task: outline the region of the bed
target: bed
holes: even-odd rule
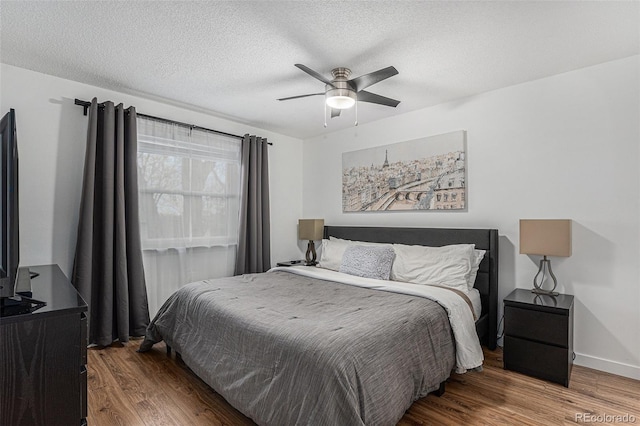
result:
[[[498,234],[496,230],[472,229],[347,227],[326,226],[324,236],[361,242],[432,246],[436,247],[454,244],[475,244],[476,248],[486,250],[474,283],[480,303],[477,319],[462,327],[451,318],[457,312],[467,315],[472,311],[448,291],[438,288],[429,289],[458,304],[449,306],[449,302],[422,295],[423,287],[350,276],[333,271],[305,267],[275,268],[271,272],[192,283],[179,290],[165,303],[151,323],[140,351],[148,351],[153,344],[163,340],[178,352],[189,367],[232,405],[261,425],[315,424],[394,425],[414,401],[434,391],[441,393],[452,370],[472,369],[478,364],[477,349],[467,351],[469,327],[475,338],[491,349],[496,347]]]

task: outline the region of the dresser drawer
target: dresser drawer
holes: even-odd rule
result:
[[[87,350],[88,340],[87,333],[88,335],[87,320],[87,314],[83,311],[80,315],[81,340],[80,342],[81,354],[81,365],[87,365]]]
[[[520,308],[511,306],[505,306],[504,312],[505,318],[505,335],[508,336],[532,340],[565,348],[569,347],[569,316],[565,315]]]
[[[87,408],[87,366],[82,366],[80,370],[80,405],[81,419],[85,419],[88,415]]]
[[[562,384],[567,387],[572,366],[572,353],[566,348],[551,346],[532,341],[506,336],[504,342],[504,365],[505,369],[514,371]]]

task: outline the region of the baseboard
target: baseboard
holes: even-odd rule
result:
[[[640,367],[609,360],[587,355],[576,353],[576,357],[574,363],[578,365],[606,372],[638,380],[640,380]]]

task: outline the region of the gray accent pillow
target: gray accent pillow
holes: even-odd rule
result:
[[[395,250],[390,246],[374,246],[352,245],[347,247],[343,255],[339,272],[361,277],[383,280],[389,280],[391,269],[395,256]]]

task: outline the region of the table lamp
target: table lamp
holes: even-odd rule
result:
[[[313,266],[317,264],[316,260],[317,258],[315,247],[314,240],[320,240],[323,238],[324,228],[324,219],[300,219],[298,225],[299,240],[308,240],[308,245],[305,257],[307,267],[308,266]]]
[[[538,294],[542,294],[554,296],[559,294],[554,291],[557,286],[557,280],[551,268],[551,263],[546,256],[570,257],[572,252],[571,235],[571,220],[545,219],[520,219],[520,254],[540,255],[544,257],[540,261],[539,269],[533,281],[534,287],[531,292]],[[547,272],[553,282],[553,288],[546,290],[543,288],[544,282],[547,277]]]

